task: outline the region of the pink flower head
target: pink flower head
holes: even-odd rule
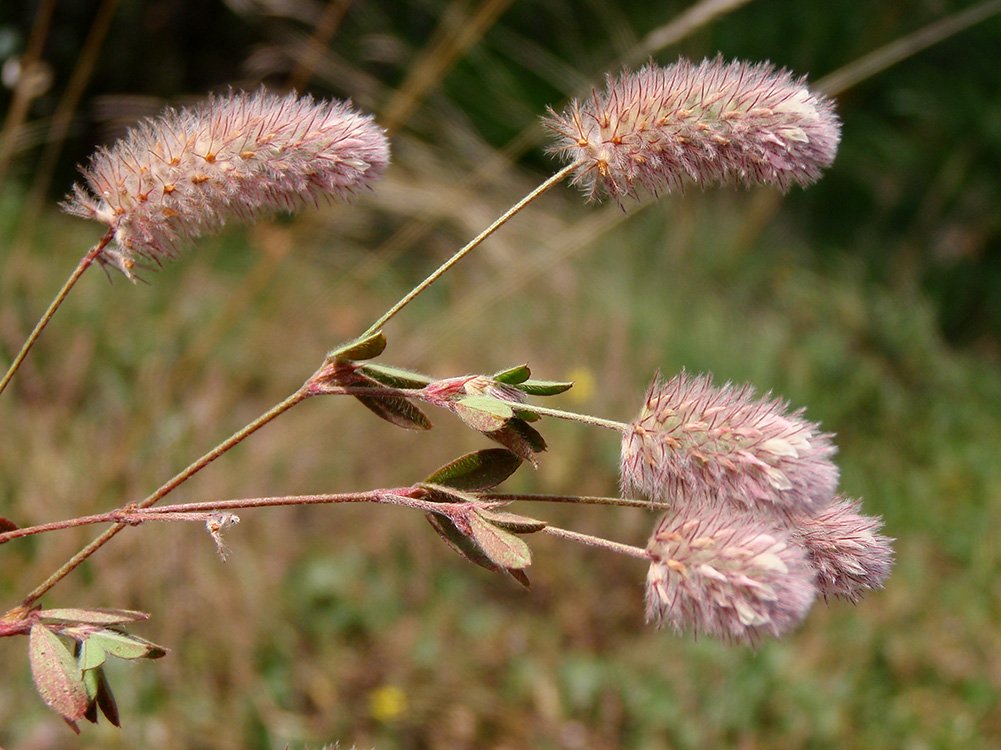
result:
[[[687,183],[707,187],[729,183],[774,185],[785,191],[793,184],[807,185],[817,180],[823,170],[833,162],[840,138],[840,124],[830,99],[810,91],[802,80],[769,64],[726,63],[720,57],[695,64],[684,59],[665,67],[649,64],[637,72],[622,72],[618,77],[608,76],[604,92],[593,91],[591,98],[573,102],[560,114],[551,111],[544,124],[557,135],[551,151],[575,166],[573,181],[593,199],[606,194],[618,199],[641,188],[655,194],[682,188]]]
[[[794,536],[807,550],[811,564],[817,570],[817,587],[824,596],[837,596],[853,602],[857,601],[866,589],[881,588],[893,565],[892,539],[879,533],[882,526],[881,518],[862,515],[859,511],[859,501],[839,498],[814,516],[795,517],[790,527]]]
[[[249,221],[267,213],[288,212],[332,198],[345,199],[380,176],[389,162],[389,147],[384,134],[369,115],[358,113],[346,102],[313,100],[310,96],[278,95],[262,90],[252,94],[237,92],[212,97],[193,108],[168,111],[131,129],[122,140],[97,152],[84,172],[91,193],[78,184],[64,205],[68,212],[102,222],[114,230],[113,240],[98,257],[101,262],[118,268],[130,279],[138,259],[158,264],[176,256],[183,242],[219,230],[227,220]]]
[[[646,588],[647,619],[659,626],[669,624],[678,632],[689,631],[735,641],[756,642],[762,634],[780,636],[801,622],[809,610],[815,597],[814,574],[804,549],[792,541],[787,533],[759,518],[724,507],[701,505],[669,510],[659,522],[646,548],[651,559]]]
[[[831,502],[837,486],[839,471],[831,459],[836,450],[828,435],[819,431],[819,426],[802,418],[802,411],[788,413],[788,404],[778,399],[756,398],[752,387],[714,386],[710,374],[694,377],[683,372],[665,383],[658,375],[648,391],[645,404],[638,418],[623,432],[621,480],[625,495],[641,494],[654,501],[681,504],[709,498],[741,508],[811,514]]]

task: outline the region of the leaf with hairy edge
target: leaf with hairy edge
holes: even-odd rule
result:
[[[344,362],[372,359],[382,354],[388,344],[383,332],[379,331],[364,337],[359,338],[341,345],[330,351],[327,355],[327,361],[334,360]]]
[[[167,653],[168,649],[137,636],[115,630],[103,629],[91,633],[87,640],[92,641],[107,653],[123,659],[129,660],[142,658],[155,659],[163,657]]]
[[[89,608],[85,609],[71,608],[40,610],[39,615],[41,620],[81,624],[104,625],[113,625],[150,619],[150,615],[144,612],[131,610],[106,608]]]
[[[543,396],[550,396],[559,394],[570,390],[574,384],[572,381],[555,381],[528,380],[513,385],[528,395]]]
[[[395,367],[368,363],[359,367],[358,371],[366,375],[375,381],[385,386],[403,389],[420,389],[434,382],[433,378],[422,374]]]
[[[356,395],[355,398],[363,405],[382,419],[394,425],[405,429],[420,430],[428,430],[432,428],[432,424],[429,418],[416,406],[407,399],[402,397],[373,397]]]
[[[37,690],[45,703],[75,728],[74,721],[84,717],[89,703],[82,673],[74,656],[58,636],[43,623],[36,623],[31,627],[29,639],[29,656],[32,674]]]
[[[530,378],[531,372],[527,364],[525,364],[495,373],[492,377],[493,380],[512,385],[517,385],[524,382]]]
[[[498,567],[508,569],[520,569],[528,567],[531,563],[531,553],[529,547],[523,540],[511,533],[500,528],[487,520],[476,511],[469,516],[472,537],[481,551]]]
[[[535,533],[542,530],[548,526],[548,522],[512,513],[480,509],[475,511],[483,518],[492,524],[508,531],[518,534],[526,534]]]
[[[464,455],[440,468],[426,479],[426,483],[442,485],[462,490],[471,491],[490,489],[497,486],[513,474],[521,464],[522,459],[510,451],[502,448],[480,450]]]

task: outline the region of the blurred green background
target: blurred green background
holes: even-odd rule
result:
[[[124,729],[86,725],[77,739],[45,708],[31,685],[24,638],[0,640],[0,746],[7,748],[317,748],[339,740],[344,748],[988,748],[1001,744],[1001,544],[1001,246],[1000,4],[937,0],[867,3],[425,0],[410,3],[295,0],[4,2],[0,6],[0,348],[5,363],[101,228],[60,214],[56,204],[76,178],[74,166],[138,118],[230,86],[288,88],[352,99],[390,129],[395,159],[385,179],[356,202],[227,230],[136,285],[88,271],[0,402],[0,513],[24,525],[95,512],[137,499],[299,385],[331,346],[355,335],[429,270],[555,169],[537,118],[626,64],[721,54],[785,65],[836,94],[845,127],[840,157],[818,186],[782,197],[768,190],[697,192],[627,205],[588,205],[568,187],[550,192],[387,327],[387,362],[445,376],[496,370],[527,361],[539,377],[576,379],[561,406],[621,420],[632,418],[654,371],[704,370],[781,394],[838,435],[844,490],[885,520],[899,559],[887,587],[855,605],[819,602],[799,632],[754,651],[655,631],[643,624],[643,565],[547,538],[533,538],[532,591],[466,564],[442,545],[419,515],[398,509],[332,507],[244,512],[225,564],[198,526],[148,525],[122,534],[44,600],[48,606],[131,606],[154,614],[137,632],[174,650],[158,663],[115,663],[110,674],[124,717]],[[283,417],[175,492],[174,501],[363,489],[410,483],[485,441],[436,412],[430,434],[401,433],[345,399],[314,399]],[[616,493],[618,445],[613,434],[545,421],[550,448],[538,470],[520,470],[508,486],[534,492]],[[91,528],[16,541],[0,550],[0,609],[4,611],[95,533]],[[644,510],[527,508],[560,525],[643,545],[656,517]]]

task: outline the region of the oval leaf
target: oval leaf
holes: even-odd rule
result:
[[[492,377],[493,380],[512,385],[516,385],[524,382],[530,378],[531,372],[527,364],[523,364],[512,368],[495,373]]]
[[[367,336],[356,339],[341,345],[330,351],[327,355],[327,359],[345,362],[371,359],[382,354],[386,347],[387,341],[381,330]]]
[[[431,377],[399,368],[373,364],[365,364],[358,368],[360,372],[368,376],[382,385],[404,389],[420,389],[434,382]]]
[[[83,676],[75,657],[55,633],[42,623],[35,623],[31,629],[29,639],[29,655],[32,674],[37,690],[45,703],[69,722],[83,718],[90,703],[83,680]]]
[[[515,384],[515,387],[529,395],[544,396],[550,396],[559,394],[567,391],[573,387],[574,383],[571,381],[554,381],[532,380],[528,380]]]
[[[39,611],[39,617],[43,620],[79,624],[112,625],[149,619],[150,615],[144,612],[124,609],[98,608],[79,609],[75,608],[59,608]]]
[[[113,630],[104,629],[94,632],[89,636],[88,641],[93,641],[107,653],[123,659],[129,660],[143,658],[155,659],[163,656],[167,653],[167,649],[137,636]]]
[[[476,451],[465,455],[441,467],[425,480],[425,482],[470,491],[483,490],[493,488],[511,476],[521,464],[522,459],[510,451],[502,448],[495,448]]]

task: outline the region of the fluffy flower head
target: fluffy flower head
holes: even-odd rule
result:
[[[817,572],[817,587],[824,596],[835,596],[856,602],[866,589],[881,588],[893,565],[892,539],[879,533],[882,526],[881,519],[864,515],[859,512],[859,502],[842,498],[838,499],[813,517],[797,517],[791,527],[794,536],[807,550],[811,563]]]
[[[668,511],[658,524],[646,547],[651,559],[646,588],[647,619],[659,626],[669,624],[678,632],[691,631],[729,640],[755,642],[764,634],[779,636],[797,625],[807,614],[815,597],[814,572],[808,563],[806,552],[791,540],[786,532],[760,519],[725,508],[704,505]]]
[[[551,111],[544,124],[557,135],[552,151],[576,167],[573,180],[593,199],[605,194],[617,199],[641,188],[655,194],[682,188],[686,183],[707,187],[729,183],[775,185],[784,191],[794,184],[807,185],[817,180],[823,170],[833,162],[840,138],[840,124],[830,99],[810,91],[802,80],[769,64],[726,63],[719,57],[696,64],[683,59],[666,67],[650,64],[640,70],[607,77],[605,91],[594,91],[589,99],[574,101],[560,114]]]
[[[666,382],[657,377],[648,391],[641,413],[623,434],[621,480],[624,493],[644,495],[654,501],[681,504],[708,499],[746,509],[811,513],[832,501],[840,473],[831,459],[836,450],[828,434],[820,432],[817,424],[804,420],[801,411],[789,413],[788,405],[779,399],[757,398],[751,386],[714,386],[710,374],[694,377],[683,372]]]
[[[210,98],[192,109],[170,110],[135,127],[109,148],[99,150],[83,173],[90,191],[77,184],[64,206],[68,212],[108,224],[115,235],[98,259],[131,277],[135,264],[143,259],[157,265],[175,256],[183,242],[219,230],[227,220],[249,221],[265,213],[288,212],[329,199],[345,199],[380,176],[389,162],[388,141],[370,116],[355,111],[349,103],[269,93],[263,89],[253,94],[237,92]]]

